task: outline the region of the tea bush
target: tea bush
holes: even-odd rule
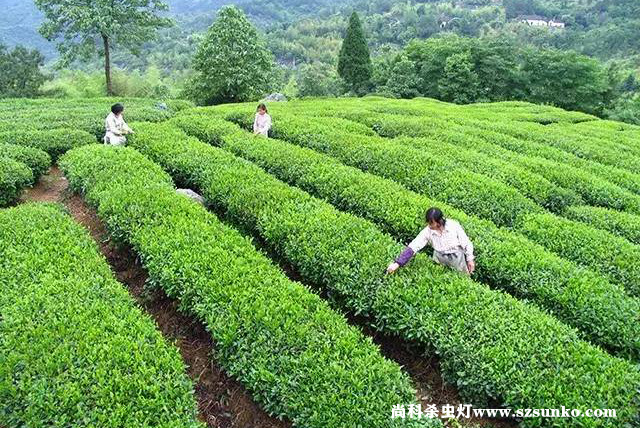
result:
[[[439,425],[435,422],[390,419],[392,406],[400,403],[415,404],[415,391],[398,365],[383,358],[374,344],[306,287],[290,280],[246,239],[195,203],[175,192],[169,178],[154,164],[132,149],[93,145],[73,150],[62,159],[61,166],[74,189],[82,190],[117,238],[131,244],[149,273],[152,284],[163,288],[169,296],[179,299],[181,308],[193,314],[204,323],[215,342],[216,358],[229,374],[244,384],[255,398],[269,413],[290,419],[295,426],[333,428],[350,426],[403,427],[415,428]]]
[[[41,204],[29,204],[0,211],[0,402],[0,425],[10,427],[72,426],[77,427],[133,427],[154,426],[203,428],[197,420],[196,405],[192,384],[178,350],[167,342],[156,328],[153,320],[140,309],[121,284],[115,280],[109,267],[88,233],[57,206]]]

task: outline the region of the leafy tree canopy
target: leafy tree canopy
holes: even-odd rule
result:
[[[187,95],[198,103],[207,105],[230,102],[242,102],[258,98],[268,92],[273,65],[273,58],[261,39],[256,29],[248,20],[241,10],[233,6],[222,8],[198,49],[193,64],[196,74],[188,84]]]

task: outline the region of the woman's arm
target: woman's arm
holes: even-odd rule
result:
[[[459,226],[457,233],[460,245],[464,251],[468,267],[470,273],[473,273],[475,269],[475,261],[474,248],[473,244],[462,227]]]
[[[475,258],[474,253],[474,247],[471,241],[462,227],[459,227],[457,234],[460,244],[465,253],[467,261],[474,261]]]
[[[425,228],[418,235],[403,251],[387,269],[387,273],[394,273],[398,268],[403,266],[407,264],[413,257],[416,254],[426,246],[430,241],[430,236],[429,229]]]
[[[124,120],[122,121],[123,129],[125,132],[125,133],[129,134],[133,133],[133,131]]]

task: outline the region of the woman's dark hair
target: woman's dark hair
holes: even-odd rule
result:
[[[124,107],[122,104],[118,103],[115,103],[111,108],[112,113],[117,115],[118,114],[122,113],[124,111]]]
[[[444,216],[442,211],[438,208],[434,207],[428,209],[425,216],[426,218],[426,222],[429,223],[434,222],[439,224],[443,227],[445,226],[446,222],[446,220]]]
[[[260,103],[258,106],[256,111],[264,110],[267,114],[268,112],[268,110],[265,104],[264,103]]]

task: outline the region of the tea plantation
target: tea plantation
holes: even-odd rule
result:
[[[57,165],[72,192],[83,197],[117,244],[129,247],[148,275],[148,286],[162,290],[183,312],[205,327],[216,351],[210,356],[267,414],[299,428],[382,428],[459,426],[437,418],[392,418],[393,406],[417,407],[421,401],[413,374],[373,342],[372,331],[419,350],[416,357],[437,356],[441,376],[465,402],[476,406],[521,409],[616,409],[616,417],[515,418],[510,427],[640,427],[640,128],[555,108],[519,102],[459,106],[428,99],[401,100],[369,97],[291,101],[267,105],[274,122],[268,139],[251,133],[256,107],[255,103],[196,107],[187,102],[138,99],[46,100],[0,100],[0,251],[0,427],[181,427],[216,426],[203,419],[197,388],[176,343],[166,337],[118,280],[88,231],[61,204],[31,203],[24,193]],[[477,269],[470,278],[434,264],[427,248],[395,275],[385,275],[386,267],[424,226],[424,211],[435,205],[463,226],[476,247]],[[101,144],[106,113],[115,100],[125,104],[125,118],[134,131],[123,148]],[[204,207],[177,193],[176,188],[193,189],[205,199]]]

